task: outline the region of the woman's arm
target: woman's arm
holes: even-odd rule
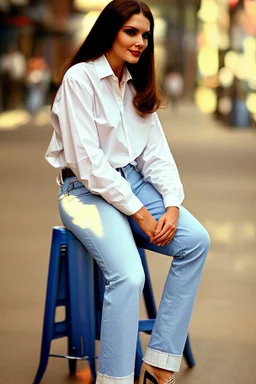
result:
[[[149,181],[163,197],[165,208],[173,206],[179,207],[184,199],[184,193],[178,170],[174,159],[170,150],[160,122],[156,113],[152,114],[152,124],[151,129],[145,149],[140,156],[136,159],[137,163],[137,167],[147,181]]]
[[[175,161],[171,153],[160,122],[156,113],[152,114],[152,124],[150,134],[145,148],[141,155],[136,159],[138,168],[146,180],[151,183],[162,196],[166,210],[166,213],[161,217],[157,223],[153,237],[151,237],[151,241],[157,245],[162,246],[170,242],[175,235],[177,229],[179,213],[179,208],[184,198],[183,188]]]
[[[66,163],[90,191],[101,196],[108,202],[127,215],[131,215],[138,211],[143,205],[137,197],[133,193],[128,182],[111,166],[99,145],[99,141],[93,113],[94,108],[93,93],[92,89],[72,78],[68,78],[63,81],[58,99],[53,107],[53,125],[57,118],[59,122],[63,144]]]
[[[157,222],[147,209],[146,209],[144,205],[141,209],[131,216],[137,223],[143,231],[147,234],[150,239],[150,242],[154,242],[157,243],[154,241],[155,231],[156,233]]]

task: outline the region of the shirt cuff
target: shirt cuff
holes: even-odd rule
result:
[[[125,205],[125,206],[120,207],[116,206],[120,211],[122,211],[125,215],[130,216],[137,212],[138,211],[143,207],[143,204],[134,194]]]
[[[168,195],[163,198],[165,208],[172,206],[178,207],[178,209],[181,205],[184,199],[184,195],[183,195],[179,197],[177,196]]]

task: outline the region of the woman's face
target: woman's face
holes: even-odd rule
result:
[[[135,14],[128,19],[118,33],[114,42],[112,46],[111,54],[112,58],[116,57],[116,60],[124,61],[132,64],[136,64],[139,60],[142,53],[148,46],[148,38],[150,33],[150,21],[141,13],[139,14]]]

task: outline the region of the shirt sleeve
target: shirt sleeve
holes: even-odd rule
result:
[[[136,159],[137,163],[137,167],[144,177],[146,181],[150,182],[163,197],[165,207],[171,206],[175,206],[179,207],[184,199],[184,193],[182,184],[180,180],[179,173],[174,159],[168,145],[162,126],[156,113],[153,113],[152,118],[152,124],[151,129],[145,149],[140,156]]]
[[[143,205],[139,199],[133,193],[129,184],[110,164],[107,158],[99,145],[97,130],[93,114],[94,107],[93,102],[93,91],[71,77],[63,80],[61,87],[59,96],[53,109],[52,123],[57,118],[59,123],[63,144],[63,149],[67,166],[73,171],[80,180],[92,193],[100,195],[108,202],[127,215],[131,215],[138,211]]]

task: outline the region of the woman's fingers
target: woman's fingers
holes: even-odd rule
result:
[[[173,233],[172,231],[172,233],[168,239],[161,243],[161,246],[163,246],[170,243],[174,237],[176,232],[175,230]]]
[[[157,223],[157,224],[154,235],[159,235],[163,230],[165,223],[165,215],[163,215],[159,220]]]
[[[170,242],[173,238],[176,232],[177,228],[176,211],[175,212],[175,217],[173,217],[173,213],[172,210],[170,210],[164,214],[158,221],[157,224],[156,229],[153,236],[150,236],[150,241],[155,244],[159,246],[162,246]]]
[[[169,229],[163,228],[163,230],[158,235],[153,238],[151,242],[152,242],[157,245],[162,246],[168,244],[172,240],[175,235],[177,228],[176,226],[172,225]]]
[[[162,229],[159,233],[155,235],[153,239],[154,241],[163,240],[165,237],[166,233],[170,232],[171,231],[175,231],[176,229],[176,227],[173,223],[173,225],[165,223],[164,227]]]
[[[175,233],[176,232],[172,229],[171,229],[166,232],[165,233],[162,237],[156,240],[154,238],[153,243],[158,245],[162,245],[166,243],[169,243],[173,237]]]
[[[168,238],[172,231],[172,229],[169,229],[164,232],[163,233],[161,236],[154,237],[153,240],[155,242],[159,242],[157,243],[161,242],[160,243],[164,241]]]
[[[162,231],[158,232],[156,231],[154,236],[154,240],[157,240],[161,238],[169,229],[166,225],[164,225],[161,230]]]

